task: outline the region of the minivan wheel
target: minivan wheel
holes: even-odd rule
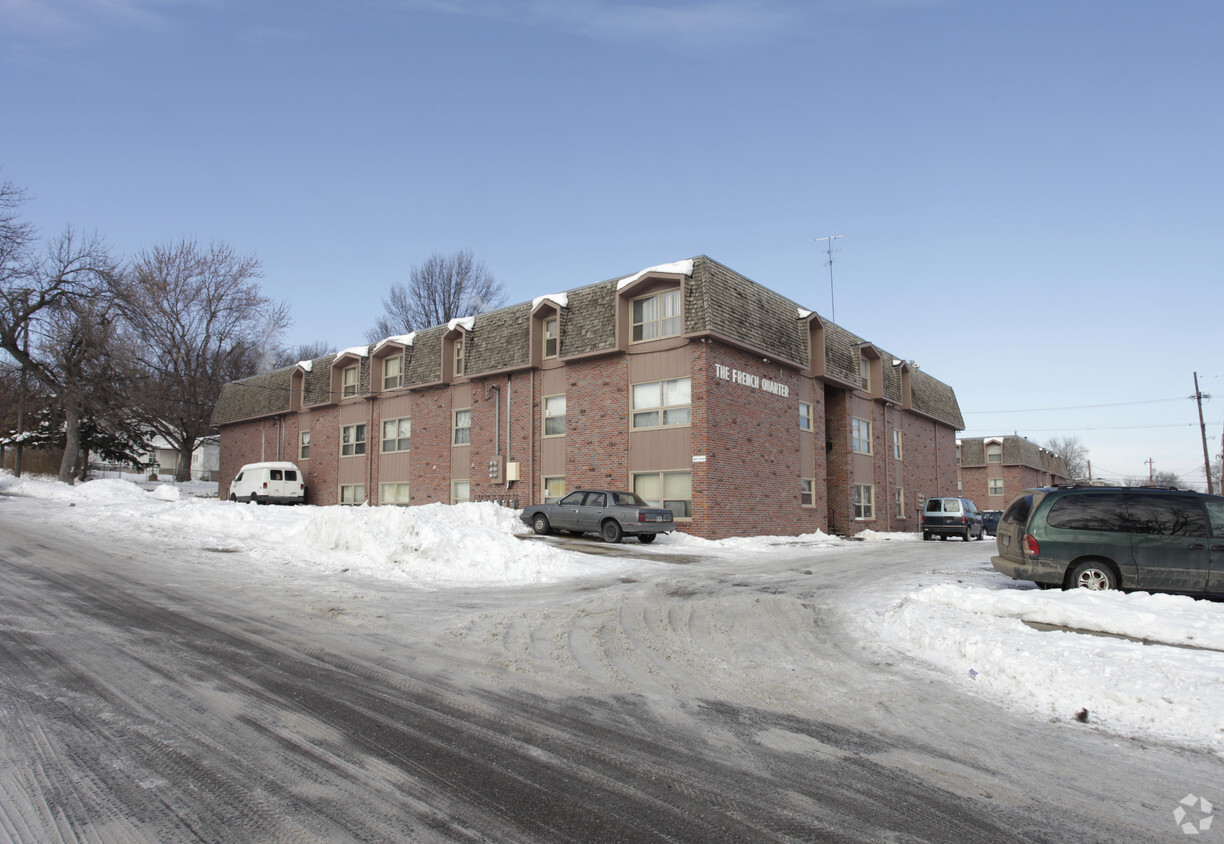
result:
[[[965,530],[962,538],[964,542],[969,542],[971,539],[971,529],[967,527]]]
[[[1113,590],[1118,588],[1116,576],[1109,566],[1099,561],[1085,561],[1076,565],[1069,574],[1065,588],[1083,588],[1095,591]]]
[[[922,537],[924,541],[929,541],[933,538],[929,531],[923,531]]]
[[[259,502],[258,496],[254,492],[250,494],[249,503],[258,504]]]
[[[231,502],[235,502],[236,504],[237,498],[236,494],[232,493],[229,496],[229,501]]]

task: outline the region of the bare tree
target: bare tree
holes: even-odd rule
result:
[[[299,362],[314,360],[336,352],[336,348],[324,341],[317,340],[313,342],[278,348],[270,360],[269,369],[279,369],[292,366]]]
[[[41,382],[54,396],[64,412],[65,446],[58,479],[72,483],[80,452],[80,423],[91,389],[84,379],[96,375],[96,360],[82,361],[82,367],[65,367],[56,338],[62,338],[66,327],[75,324],[76,315],[93,307],[94,302],[105,295],[106,287],[117,271],[106,244],[96,236],[81,236],[69,228],[38,252],[35,228],[21,221],[18,210],[26,198],[24,192],[7,182],[0,186],[0,345],[22,368],[24,372]],[[77,347],[70,355],[91,355],[95,337],[75,339]]]
[[[1079,437],[1074,435],[1050,437],[1042,446],[1064,459],[1069,479],[1077,481],[1089,479],[1088,464],[1088,450]]]
[[[116,301],[130,330],[136,368],[140,372],[138,401],[144,422],[169,442],[180,454],[176,480],[189,480],[191,456],[198,439],[211,430],[211,416],[222,384],[257,373],[290,323],[287,307],[264,296],[253,279],[261,276],[261,264],[255,257],[239,256],[227,245],[215,243],[204,249],[192,240],[139,252],[114,287]]]
[[[1179,475],[1170,471],[1156,471],[1149,478],[1137,477],[1126,477],[1123,486],[1132,487],[1175,488],[1183,488],[1183,481]]]
[[[367,333],[367,339],[371,342],[445,323],[452,319],[483,313],[500,307],[505,301],[504,288],[494,278],[482,262],[477,261],[470,251],[463,250],[448,256],[435,253],[423,264],[412,268],[409,285],[394,283],[383,305],[386,312]]]

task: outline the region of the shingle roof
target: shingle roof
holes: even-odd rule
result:
[[[798,318],[798,304],[705,256],[694,257],[692,274],[684,284],[685,334],[713,333],[797,365],[805,365],[809,359],[807,322]],[[465,365],[468,376],[530,366],[530,303],[523,303],[476,316],[467,340]],[[560,346],[562,358],[615,351],[617,281],[627,275],[567,291],[568,307],[561,309]],[[213,416],[214,425],[288,411],[292,367],[225,385]],[[911,408],[961,430],[965,426],[952,388],[916,368],[910,368]],[[438,382],[442,369],[442,344],[448,326],[437,326],[417,332],[405,356],[404,383],[407,387]],[[825,320],[825,360],[828,377],[855,384],[859,377],[859,348],[865,341],[837,324]],[[303,403],[307,407],[335,400],[329,395],[331,356],[318,359],[305,375]],[[901,403],[900,368],[891,366],[892,357],[878,348],[883,358],[883,389],[884,398]],[[369,356],[362,358],[361,390],[369,390]]]

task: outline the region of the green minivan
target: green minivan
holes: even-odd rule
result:
[[[1224,497],[1183,490],[1067,485],[1032,489],[1013,502],[1001,518],[996,535],[997,555],[990,560],[997,570],[1016,579],[1032,581],[1043,587],[1171,591],[1204,594],[1224,594]]]

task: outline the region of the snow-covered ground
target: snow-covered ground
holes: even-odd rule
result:
[[[892,591],[864,590],[854,613],[865,650],[902,653],[959,683],[967,693],[985,696],[1038,718],[1066,718],[1067,701],[1074,701],[1090,724],[1120,735],[1155,738],[1224,752],[1224,603],[1167,595],[1043,591],[1008,580],[980,561],[993,550],[988,542],[965,545],[976,554],[948,554],[949,565],[923,573],[920,582],[895,582]],[[620,569],[641,579],[669,555],[686,554],[708,559],[766,561],[801,542],[806,549],[867,547],[873,542],[914,542],[917,535],[863,533],[853,542],[828,536],[736,538],[714,542],[676,533],[645,546],[628,540],[624,557],[576,553],[551,542],[522,541],[528,531],[514,512],[489,503],[398,508],[266,507],[217,501],[215,484],[140,484],[118,479],[97,480],[71,487],[45,478],[20,478],[0,471],[0,493],[32,499],[22,518],[51,520],[97,535],[159,541],[171,551],[189,537],[193,547],[219,551],[215,564],[274,577],[308,574],[321,577],[343,573],[424,589],[507,588],[582,578]]]

